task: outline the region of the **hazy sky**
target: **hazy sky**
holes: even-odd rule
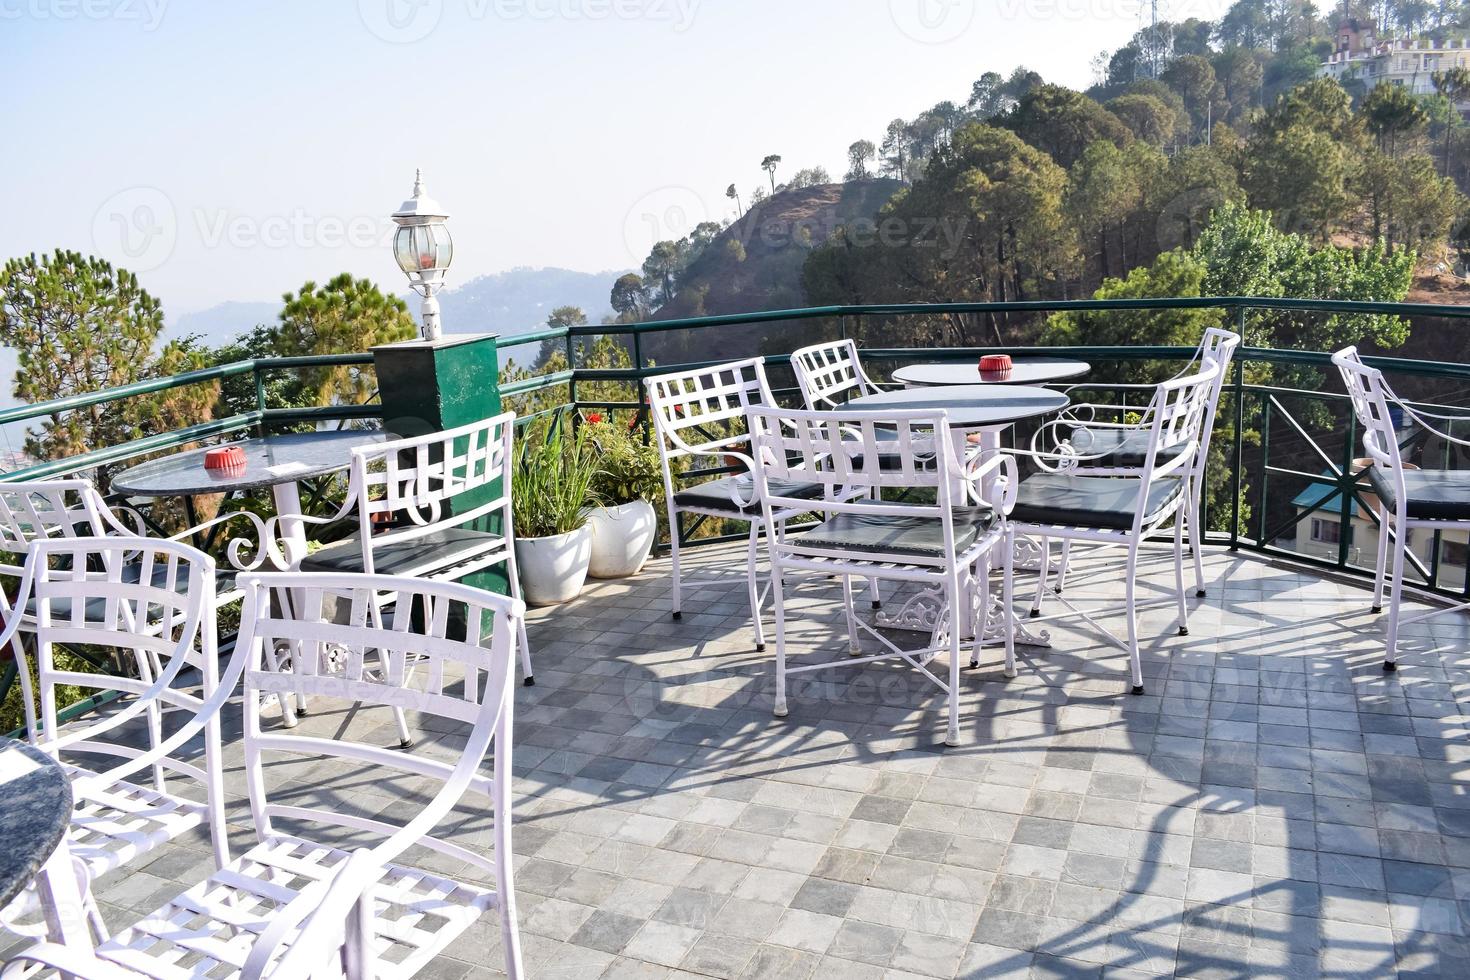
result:
[[[172,317],[228,300],[269,300],[307,280],[349,270],[399,292],[405,284],[387,249],[388,215],[410,191],[415,166],[423,166],[431,192],[450,210],[457,254],[449,285],[512,267],[553,265],[591,271],[636,266],[653,240],[683,233],[695,221],[732,213],[723,191],[734,180],[745,198],[766,179],[758,163],[769,152],[784,156],[783,174],[818,163],[840,177],[847,145],[946,98],[962,103],[974,77],[1024,63],[1055,82],[1085,86],[1094,54],[1124,42],[1140,26],[1138,0],[117,0],[0,0],[0,74],[8,143],[0,169],[7,212],[0,222],[0,256],[65,247],[98,254],[136,271]],[[1169,15],[1216,17],[1224,0],[1174,0]]]

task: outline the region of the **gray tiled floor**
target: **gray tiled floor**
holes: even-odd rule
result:
[[[593,583],[576,603],[532,614],[537,687],[517,690],[515,827],[520,915],[529,976],[568,978],[758,978],[1177,976],[1470,976],[1470,742],[1467,737],[1470,620],[1456,614],[1408,629],[1398,675],[1381,673],[1380,618],[1369,615],[1366,590],[1228,554],[1208,557],[1209,597],[1191,600],[1191,636],[1177,637],[1168,603],[1144,613],[1146,696],[1128,695],[1123,654],[1070,621],[1049,623],[1051,649],[1023,649],[1020,677],[1004,680],[995,651],[964,677],[962,747],[943,748],[940,694],[909,667],[891,664],[805,675],[793,689],[790,718],[772,718],[771,654],[754,654],[745,610],[742,550],[718,549],[690,557],[707,583],[687,590],[683,621],[669,620],[665,561],[630,582]],[[177,845],[101,889],[111,916],[122,919],[205,872],[207,852]],[[836,658],[844,648],[835,583],[817,578],[790,597],[792,638],[801,650]],[[496,924],[484,921],[439,962],[435,977],[495,976]],[[1117,594],[1115,562],[1081,562],[1067,594],[1076,601]],[[370,812],[405,805],[390,781],[366,778],[340,791],[342,800]],[[1146,561],[1148,598],[1165,600],[1171,569],[1161,553]],[[1114,603],[1102,621],[1121,629]],[[387,717],[372,721],[391,742]]]

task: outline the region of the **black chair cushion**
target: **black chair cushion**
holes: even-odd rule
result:
[[[53,621],[58,622],[71,617],[71,600],[63,598],[53,598],[50,602],[50,613]],[[99,621],[106,616],[106,600],[99,597],[86,600],[85,618],[89,621]],[[120,577],[124,583],[136,584],[141,580],[142,562],[133,562],[123,567]],[[168,565],[164,563],[155,563],[151,576],[151,584],[157,588],[163,588],[167,585]],[[187,594],[189,590],[189,577],[187,568],[179,566],[173,590],[181,595]],[[32,596],[24,609],[27,616],[35,617],[38,607],[37,599]]]
[[[1011,519],[1019,523],[1085,527],[1113,530],[1129,530],[1133,527],[1141,480],[1134,477],[1092,477],[1053,473],[1039,473],[1026,478],[1020,485]],[[1183,480],[1171,477],[1156,480],[1149,489],[1144,520],[1146,525],[1179,496],[1183,488]]]
[[[936,557],[944,556],[943,526],[940,518],[926,515],[896,516],[853,514],[834,515],[817,527],[787,538],[802,546],[840,550]],[[952,508],[956,551],[963,552],[989,529],[995,517],[989,507]],[[885,506],[919,506],[903,504],[885,504]]]
[[[753,494],[753,477],[746,474],[711,481],[684,489],[674,494],[674,500],[677,505],[688,508],[695,508],[751,517],[760,514],[759,506],[756,502],[742,508],[737,506],[731,495],[732,485],[737,487],[742,499],[750,499]],[[784,497],[811,500],[823,498],[824,490],[822,484],[787,480],[769,480],[769,488],[773,495]]]
[[[1145,466],[1151,433],[1145,430],[1097,429],[1078,427],[1071,432],[1070,441],[1078,453],[1092,458],[1079,461],[1079,467],[1130,469],[1140,469]],[[1160,450],[1157,463],[1167,463],[1178,457],[1186,449],[1183,444]]]
[[[1405,470],[1403,474],[1407,499],[1405,508],[1408,518],[1423,520],[1470,520],[1470,470]],[[1391,510],[1397,507],[1396,493],[1392,481],[1375,466],[1369,469],[1368,475],[1375,492]]]
[[[465,528],[447,528],[413,539],[375,544],[373,549],[374,569],[377,574],[398,574],[405,571],[429,567],[449,567],[491,551],[500,546],[504,539],[501,535]],[[309,554],[301,562],[301,570],[319,572],[361,573],[365,570],[359,535],[355,533],[347,538]]]

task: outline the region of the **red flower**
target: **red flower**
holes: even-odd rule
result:
[[[586,421],[592,424],[597,424],[603,422],[603,417],[601,413],[593,412],[586,415]]]

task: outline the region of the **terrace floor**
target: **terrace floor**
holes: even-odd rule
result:
[[[743,547],[689,552],[700,586],[687,591],[683,621],[669,620],[666,560],[631,581],[592,583],[577,602],[531,614],[537,687],[516,689],[516,879],[528,976],[539,978],[779,978],[1177,976],[1195,977],[1470,976],[1470,617],[1447,616],[1407,629],[1399,674],[1381,673],[1381,618],[1369,615],[1367,590],[1220,551],[1207,557],[1208,598],[1191,600],[1191,636],[1176,636],[1169,603],[1144,613],[1146,696],[1127,694],[1124,654],[1071,621],[1050,623],[1051,649],[1020,648],[1020,677],[1003,679],[997,649],[964,678],[961,748],[943,747],[942,695],[910,667],[892,664],[799,676],[786,720],[771,717],[772,655],[753,653],[745,607]],[[147,910],[208,871],[208,852],[197,842],[167,847],[148,865],[104,881],[99,893],[115,924]],[[808,578],[791,599],[793,641],[803,651],[834,659],[844,651],[837,582]],[[445,979],[498,976],[497,922],[487,917],[430,971]],[[1116,561],[1077,561],[1068,596],[1117,597]],[[405,807],[391,780],[366,778],[341,796],[369,812]],[[324,711],[303,722],[330,732],[346,722],[372,725],[392,744],[390,719]],[[1172,565],[1162,551],[1148,556],[1146,598],[1167,599]],[[248,837],[246,810],[234,806],[231,818]],[[1103,621],[1122,629],[1116,601]]]

